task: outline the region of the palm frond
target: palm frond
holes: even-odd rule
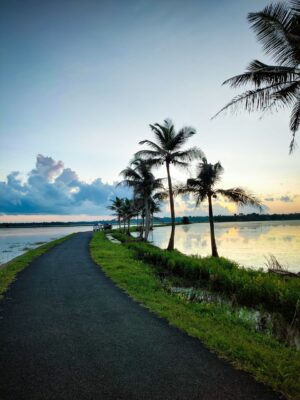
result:
[[[221,195],[240,206],[250,205],[251,206],[258,208],[262,211],[262,205],[261,201],[254,196],[254,195],[239,187],[234,187],[236,188],[225,189],[227,190],[221,189],[216,190],[216,193]]]
[[[274,97],[277,101],[278,102],[283,104],[283,106],[289,106],[295,102],[299,98],[300,90],[300,82],[298,81],[286,85],[280,90],[276,91],[276,93],[274,93]]]
[[[139,142],[140,145],[144,145],[145,144],[149,146],[151,148],[156,152],[158,153],[162,153],[165,151],[162,148],[155,143],[149,140],[143,140]]]
[[[274,3],[266,6],[261,12],[249,13],[248,16],[248,20],[256,34],[258,39],[262,44],[264,49],[267,54],[271,53],[277,63],[294,66],[300,63],[300,53],[289,36],[293,32],[295,23],[294,21],[297,17],[287,3]]]
[[[198,164],[197,169],[197,180],[202,183],[201,184],[202,186],[207,188],[207,191],[212,191],[212,189],[217,182],[221,179],[221,176],[224,170],[220,162],[213,164],[207,162],[206,157],[201,160],[203,161]]]
[[[128,167],[121,171],[119,175],[120,175],[126,179],[133,179],[137,180],[140,179],[140,175],[132,168]]]
[[[294,67],[278,66],[274,66],[268,65],[263,63],[258,60],[253,60],[247,68],[247,72],[230,78],[223,82],[223,85],[228,84],[230,87],[235,88],[249,84],[253,84],[257,88],[261,87],[262,84],[272,85],[275,84],[285,84],[288,82],[292,82],[300,78],[300,71]]]
[[[153,197],[154,200],[163,201],[167,199],[168,199],[169,195],[169,191],[167,190],[163,187],[161,188],[164,189],[154,194]]]
[[[231,109],[232,113],[236,113],[240,107],[244,108],[247,112],[262,111],[278,100],[276,96],[277,92],[284,88],[282,84],[274,84],[263,88],[259,88],[254,90],[249,90],[235,97],[217,113],[211,118],[213,119],[217,117],[217,116],[226,111]],[[292,81],[287,83],[293,83]]]
[[[204,152],[203,154],[202,150],[197,147],[192,147],[188,149],[183,151],[177,151],[173,153],[172,154],[172,162],[177,161],[190,162],[197,158],[202,159],[204,156]]]
[[[167,150],[170,143],[175,134],[174,130],[174,126],[171,120],[169,119],[165,119],[163,125],[159,124],[160,123],[150,124],[150,127],[154,133],[159,143],[161,148]]]
[[[157,151],[144,149],[145,150],[141,150],[135,153],[134,156],[136,158],[147,159],[158,158],[162,154]]]
[[[174,197],[175,196],[181,195],[194,193],[194,194],[198,192],[197,189],[198,188],[192,188],[187,186],[189,185],[181,184],[176,184],[178,185],[174,185],[173,190]]]
[[[178,167],[182,169],[183,170],[187,170],[189,167],[189,163],[182,161],[176,160],[174,160],[170,163],[176,167]]]
[[[300,122],[300,100],[298,100],[295,104],[292,111],[290,123],[290,128],[292,132],[292,139],[290,143],[290,147],[289,151],[291,154],[294,150],[296,146],[295,137],[296,133],[299,128]]]
[[[177,133],[171,141],[171,146],[173,150],[177,150],[187,142],[189,138],[196,134],[196,130],[194,128],[190,127],[184,127]]]

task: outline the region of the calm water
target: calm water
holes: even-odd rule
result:
[[[215,229],[219,255],[232,259],[245,266],[256,268],[265,267],[265,255],[274,254],[278,260],[292,271],[296,272],[300,271],[300,221],[267,221],[262,222],[215,223]],[[64,236],[74,232],[91,231],[93,226],[73,226],[71,227],[17,228],[0,229],[0,264],[6,262],[30,249],[39,246],[43,242],[47,242]],[[175,247],[185,254],[197,254],[203,256],[210,255],[210,239],[209,226],[206,222],[199,224],[176,226]],[[162,248],[167,247],[171,227],[160,227],[154,229],[149,238],[156,245]]]
[[[245,222],[215,223],[215,232],[219,255],[229,258],[236,261],[241,265],[254,268],[265,268],[265,255],[274,254],[280,263],[286,266],[292,271],[296,272],[300,271],[300,221],[265,221],[261,222]],[[200,224],[182,225],[176,227],[175,246],[178,250],[188,255],[195,254],[202,256],[211,255],[209,223],[202,223]],[[167,248],[170,231],[170,227],[155,228],[149,239],[156,245],[162,248]]]
[[[93,227],[91,226],[73,226],[69,227],[53,227],[19,228],[0,228],[0,264],[5,263],[13,258],[22,254],[28,250],[36,247],[44,243],[67,235],[75,232],[92,231]]]

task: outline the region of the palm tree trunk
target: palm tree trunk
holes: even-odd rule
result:
[[[140,239],[144,238],[143,237],[144,231],[144,216],[142,213],[141,218],[140,233]]]
[[[149,203],[148,199],[146,199],[145,204],[145,237],[144,237],[146,242],[148,239],[149,232],[150,228],[150,214]]]
[[[171,177],[170,172],[170,167],[169,163],[166,163],[167,173],[168,180],[169,196],[170,201],[171,221],[171,233],[168,245],[167,250],[173,250],[174,248],[175,228],[175,216],[174,201],[172,185]]]
[[[128,227],[127,234],[130,235],[130,216],[128,219]]]
[[[212,202],[211,195],[208,195],[209,211],[209,218],[210,228],[211,244],[212,256],[217,257],[219,257],[218,254],[215,237],[214,226],[213,215]]]
[[[121,219],[119,215],[118,218],[119,230],[121,233]]]

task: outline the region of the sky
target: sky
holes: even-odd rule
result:
[[[2,0],[0,8],[0,221],[72,220],[108,216],[107,206],[111,197],[129,195],[125,188],[116,188],[115,184],[120,180],[119,172],[126,167],[133,154],[142,147],[137,144],[140,140],[153,138],[148,125],[171,117],[178,129],[186,125],[195,127],[197,133],[190,141],[190,146],[199,146],[204,152],[209,162],[221,162],[225,171],[220,184],[222,188],[241,186],[256,194],[264,203],[266,212],[277,213],[300,212],[300,148],[289,156],[288,149],[290,139],[288,110],[260,118],[259,114],[249,114],[242,112],[236,116],[227,115],[211,120],[212,116],[238,92],[221,85],[224,80],[243,71],[249,62],[256,58],[267,63],[273,63],[263,52],[247,22],[247,12],[260,10],[270,1],[262,0],[185,0],[106,0]],[[205,204],[196,210],[192,201],[178,198],[176,204],[178,215],[207,215],[207,208]],[[215,213],[226,214],[247,210],[237,210],[232,204],[218,200],[215,205]],[[195,172],[194,165],[185,173],[172,169],[175,182],[183,181]],[[161,177],[165,176],[165,171],[161,169],[155,173]],[[162,214],[167,215],[169,207],[165,204]]]

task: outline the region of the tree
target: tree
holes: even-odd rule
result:
[[[160,204],[161,200],[160,197],[160,193],[157,193],[151,198],[150,203],[150,211],[151,219],[150,226],[150,230],[153,230],[154,216],[155,213],[157,213],[161,212]]]
[[[118,220],[119,228],[121,231],[121,224],[122,212],[122,208],[124,201],[125,200],[118,197],[114,198],[116,199],[111,200],[112,204],[106,208],[110,209],[108,210],[114,211],[114,215],[116,216]]]
[[[156,141],[144,140],[138,143],[142,145],[146,144],[150,149],[141,150],[136,153],[135,156],[149,161],[154,166],[166,165],[171,216],[172,223],[170,239],[169,238],[168,250],[174,250],[175,225],[175,214],[173,190],[170,168],[171,164],[178,167],[187,168],[190,161],[197,157],[201,157],[203,154],[199,148],[193,147],[186,150],[181,150],[191,136],[192,137],[196,132],[192,127],[183,127],[177,134],[171,120],[165,120],[162,125],[156,123],[150,127],[154,134]]]
[[[183,224],[190,224],[190,221],[188,217],[187,216],[183,216],[181,222]]]
[[[126,221],[127,223],[127,234],[130,234],[130,222],[136,212],[134,200],[132,199],[125,198],[121,209],[123,217],[124,223],[124,231],[125,229]]]
[[[269,65],[257,60],[252,61],[249,65],[245,73],[233,77],[223,82],[234,88],[250,84],[254,87],[235,97],[224,107],[215,116],[229,109],[235,112],[241,107],[250,112],[257,111],[265,112],[280,109],[278,108],[287,107],[291,108],[290,127],[292,138],[290,144],[290,153],[295,149],[295,136],[300,124],[300,71],[299,67],[300,61],[300,5],[299,0],[292,0],[289,5],[286,3],[278,3],[267,5],[262,11],[248,14],[248,19],[259,41],[261,42],[266,53],[271,55],[277,65]]]
[[[152,199],[152,195],[157,191],[163,187],[161,179],[156,179],[151,170],[151,165],[147,161],[137,158],[135,158],[131,163],[131,165],[125,169],[120,173],[124,179],[120,184],[123,184],[133,188],[134,194],[134,198],[143,200],[145,217],[145,228],[144,239],[147,240],[148,238],[150,227],[151,214],[150,208]]]
[[[187,179],[186,185],[177,187],[175,193],[178,194],[192,194],[195,198],[197,207],[204,201],[208,199],[209,216],[211,243],[212,256],[218,257],[217,247],[215,238],[213,213],[212,200],[217,198],[218,196],[222,196],[235,203],[240,206],[246,205],[250,205],[261,209],[261,204],[259,200],[251,194],[246,192],[245,190],[239,187],[228,189],[216,189],[215,186],[220,179],[223,172],[223,168],[220,162],[213,164],[208,163],[204,156],[198,165],[196,178]]]

